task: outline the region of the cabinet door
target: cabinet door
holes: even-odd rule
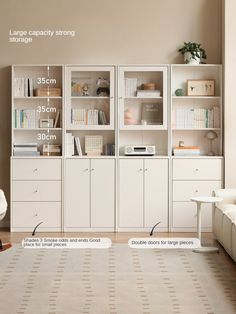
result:
[[[66,159],[65,176],[65,228],[90,227],[90,161],[87,159],[76,160],[74,159]]]
[[[104,228],[108,227],[110,228],[114,227],[115,198],[115,161],[112,159],[92,159],[91,162],[91,227],[95,228]]]
[[[130,160],[126,159],[121,159],[119,162],[119,228],[131,227],[135,228],[143,227],[143,159],[134,159]]]
[[[145,172],[144,181],[144,223],[145,227],[151,227],[158,222],[160,222],[159,227],[162,228],[167,228],[168,224],[168,159],[146,159],[144,162],[144,174]]]

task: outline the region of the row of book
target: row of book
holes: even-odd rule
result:
[[[172,127],[175,128],[220,128],[220,110],[218,106],[214,106],[213,108],[209,109],[186,108],[182,108],[174,109],[172,115]]]
[[[14,118],[15,124],[15,128],[36,128],[38,119],[37,118],[37,111],[32,109],[28,109],[20,110],[16,109],[15,112],[15,120]]]
[[[29,97],[33,96],[33,79],[31,78],[15,78],[14,81],[14,96],[17,97]]]
[[[85,110],[87,109],[71,109],[71,123],[75,125],[106,125],[107,123],[105,112],[101,110],[93,109]]]
[[[65,144],[66,152],[66,156],[70,157],[76,155],[82,156],[83,155],[80,141],[79,137],[76,137],[71,134],[73,133],[66,133],[66,141],[65,139],[66,145]]]
[[[137,92],[138,83],[138,79],[136,78],[124,78],[124,93],[125,97],[132,97],[136,96]]]
[[[173,155],[176,156],[199,156],[200,154],[200,148],[197,146],[187,146],[181,147],[183,146],[178,146],[173,148]]]

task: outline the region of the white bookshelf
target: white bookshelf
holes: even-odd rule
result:
[[[119,155],[124,157],[124,147],[127,145],[144,145],[148,144],[156,146],[156,154],[160,156],[168,156],[168,90],[167,86],[168,66],[164,65],[124,65],[118,67],[118,118],[119,132],[118,136],[119,140]],[[147,118],[144,116],[145,106],[147,111],[155,110],[158,111],[158,118],[152,122],[151,119],[145,120]],[[153,97],[150,90],[144,90],[144,85],[150,83],[154,85],[153,89],[159,91],[159,95]],[[138,96],[138,93],[143,93],[143,91],[151,94],[147,96]]]
[[[84,147],[85,136],[90,135],[101,135],[103,138],[103,146],[110,144],[115,144],[115,67],[111,65],[98,66],[94,65],[81,66],[74,65],[72,66],[68,65],[65,70],[66,78],[66,98],[65,119],[65,138],[67,133],[71,133],[73,137],[78,137],[81,145],[83,156],[85,155],[85,145]],[[99,78],[103,79],[107,82],[108,94],[105,90],[102,94],[98,95],[98,90],[100,86],[98,83]],[[85,84],[89,87],[86,95],[83,95]],[[105,154],[105,149],[103,149],[103,154]],[[82,156],[74,156],[78,158]]]
[[[173,64],[171,68],[171,117],[172,121],[171,126],[171,148],[179,145],[179,141],[183,141],[185,146],[198,146],[201,152],[201,156],[204,156],[208,154],[210,150],[210,142],[206,137],[207,131],[216,131],[217,137],[213,142],[213,150],[216,156],[222,156],[222,141],[223,137],[222,124],[223,109],[222,98],[222,66],[217,64],[215,65],[185,65]],[[213,116],[218,120],[217,127],[211,126],[204,127],[200,126],[188,127],[188,121],[181,122],[185,125],[175,125],[175,119],[178,111],[179,113],[181,109],[185,115],[190,109],[194,110],[198,113],[201,109],[210,112],[214,108],[218,108],[218,117]],[[187,96],[187,80],[208,80],[210,79],[215,81],[215,94],[212,96]],[[184,93],[184,96],[176,96],[174,92],[178,89],[183,89]]]
[[[12,156],[14,156],[14,152],[13,150],[14,144],[21,143],[37,143],[37,148],[42,156],[42,144],[55,144],[60,145],[62,151],[63,113],[63,102],[64,98],[63,91],[64,69],[62,65],[13,65],[12,68]],[[48,93],[44,96],[36,96],[36,90],[44,88],[48,91],[52,88],[61,88],[61,96],[52,96]],[[40,119],[53,119],[53,127],[40,127]],[[57,116],[59,113],[57,126],[54,125]],[[33,158],[36,156],[30,156]]]

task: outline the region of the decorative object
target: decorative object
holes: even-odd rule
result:
[[[46,118],[44,119],[40,119],[39,122],[39,127],[42,128],[53,128],[54,126],[54,119]]]
[[[180,88],[175,90],[175,95],[178,96],[184,96],[184,90]]]
[[[60,97],[62,96],[61,89],[62,88],[52,87],[39,87],[41,88],[36,88],[34,91],[35,96],[40,97],[48,97],[46,96],[53,97]]]
[[[218,136],[216,132],[212,131],[208,131],[205,136],[210,142],[210,150],[208,154],[208,156],[213,156],[216,154],[213,151],[213,140],[217,138]]]
[[[139,122],[136,120],[135,121],[134,114],[134,113],[132,109],[129,108],[125,110],[124,115],[124,121],[125,125],[135,125]]]
[[[152,125],[159,125],[163,124],[163,106],[164,105],[155,103],[156,104],[147,103],[143,103],[142,106],[142,119],[140,120],[144,120],[147,121],[147,124]]]
[[[56,144],[52,144],[46,143],[42,145],[42,155],[45,156],[60,156],[61,154],[61,145]]]
[[[82,95],[85,96],[89,96],[89,87],[87,83],[85,83],[82,88]]]
[[[110,87],[109,87],[110,85],[109,80],[108,80],[104,78],[99,77],[96,83],[97,87],[97,92],[96,90],[97,95],[102,97],[106,97],[110,95]]]
[[[215,81],[211,79],[207,79],[209,80],[187,80],[187,95],[190,96],[214,96],[215,94]]]
[[[182,53],[184,56],[184,63],[187,64],[199,64],[201,63],[201,59],[206,59],[207,57],[205,50],[201,46],[201,44],[189,42],[184,42],[184,45],[178,51]]]
[[[156,90],[156,84],[154,83],[145,83],[147,84],[142,84],[142,90]]]
[[[85,136],[85,153],[89,156],[98,156],[102,154],[103,148],[103,136],[96,135],[92,135],[90,136]]]
[[[179,141],[179,147],[184,147],[184,141]]]

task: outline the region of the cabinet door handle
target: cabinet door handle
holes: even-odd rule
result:
[[[197,169],[196,167],[195,171],[199,171],[198,167]]]
[[[142,169],[141,167],[139,170],[140,172],[144,170]]]
[[[119,97],[120,101],[123,97]]]
[[[86,168],[85,171],[88,171],[90,169]]]
[[[34,193],[38,193],[38,192],[37,188],[35,191],[34,189]]]
[[[198,193],[198,190],[195,190],[195,193]]]
[[[32,171],[37,172],[39,170],[36,168]]]
[[[92,168],[91,171],[94,171],[96,169]]]
[[[146,168],[145,168],[144,172],[145,170],[145,172],[149,170]]]

